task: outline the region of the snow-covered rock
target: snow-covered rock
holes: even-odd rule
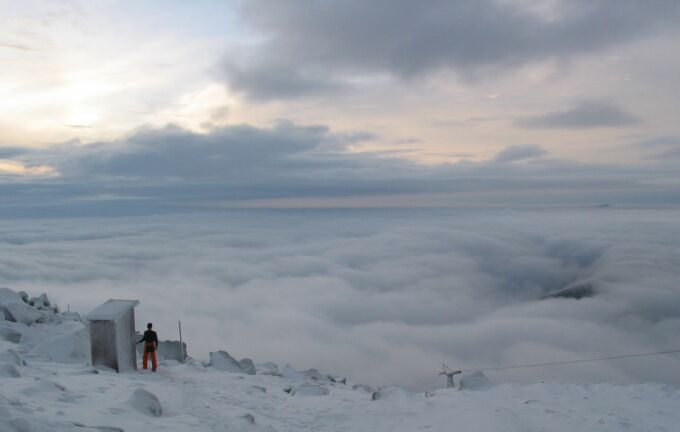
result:
[[[22,303],[12,303],[4,305],[5,314],[5,318],[10,321],[30,325],[45,319],[46,314],[43,312],[29,305]]]
[[[459,381],[459,385],[461,389],[472,390],[485,390],[491,388],[493,385],[488,379],[480,370],[471,374],[462,376]]]
[[[134,392],[130,402],[134,408],[134,409],[143,414],[155,417],[160,417],[163,411],[161,404],[157,396],[150,392],[142,388],[137,388]]]
[[[244,358],[239,361],[239,363],[247,374],[251,375],[255,375],[256,373],[256,368],[253,361],[252,360],[248,358]]]
[[[40,297],[33,298],[28,301],[28,304],[36,308],[41,309],[51,308],[51,304],[46,294],[44,293],[39,296]]]
[[[326,380],[327,378],[320,373],[317,369],[311,369],[305,370],[304,374],[306,378],[319,381]]]
[[[208,365],[222,371],[237,373],[241,373],[251,375],[255,375],[255,369],[253,365],[252,370],[246,370],[242,364],[225,351],[218,351],[209,353],[210,359]]]
[[[12,349],[9,349],[4,351],[0,351],[0,362],[17,366],[25,366],[26,362],[19,353]]]
[[[20,294],[8,288],[4,287],[0,287],[0,304],[6,305],[16,303],[23,304],[24,302]]]
[[[414,396],[412,393],[400,387],[396,386],[388,386],[380,389],[372,394],[371,399],[374,400],[403,401],[413,400]]]
[[[21,376],[20,372],[17,367],[16,365],[7,363],[0,363],[0,378],[16,378]]]
[[[358,390],[373,394],[374,393],[376,392],[376,389],[371,386],[360,384],[356,384],[352,386],[353,391],[354,390]]]
[[[62,363],[86,363],[90,361],[91,352],[89,334],[88,328],[83,325],[80,328],[70,333],[64,334],[45,341],[35,346],[30,352],[31,356],[43,357],[51,361]]]
[[[305,373],[295,370],[290,364],[286,364],[280,372],[281,376],[285,379],[290,380],[304,380],[306,377]]]
[[[28,303],[29,297],[29,295],[24,291],[20,291],[16,293],[20,296],[24,303]]]
[[[330,394],[328,387],[324,385],[312,384],[303,384],[291,390],[290,394],[294,396],[325,396]]]
[[[272,362],[264,362],[266,363],[257,364],[256,367],[257,373],[259,374],[275,376],[281,376],[281,373],[279,371],[278,365]]]
[[[16,344],[20,342],[21,338],[21,333],[18,332],[10,328],[2,327],[0,327],[0,340],[2,340]]]

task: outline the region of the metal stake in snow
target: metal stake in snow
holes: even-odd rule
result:
[[[445,375],[447,378],[447,388],[455,388],[454,375],[463,373],[461,372],[463,371],[459,370],[454,371],[449,368],[448,368],[446,364],[443,364],[443,372],[442,372],[437,375]]]
[[[183,363],[185,359],[184,347],[182,339],[182,334],[181,321],[178,321],[179,332],[180,346],[180,357],[182,360]]]

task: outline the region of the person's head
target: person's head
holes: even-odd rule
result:
[[[152,327],[152,323],[148,323],[147,325],[147,329],[149,329],[149,331]]]

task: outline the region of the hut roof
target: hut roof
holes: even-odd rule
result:
[[[95,309],[87,315],[87,319],[91,321],[99,321],[114,320],[121,316],[125,313],[139,304],[139,301],[135,300],[128,300],[110,299]]]

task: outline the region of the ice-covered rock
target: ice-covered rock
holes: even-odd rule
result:
[[[218,351],[216,352],[212,352],[209,354],[210,358],[208,365],[216,369],[228,372],[249,374],[239,361],[234,358],[225,351]]]
[[[459,385],[461,389],[474,390],[483,390],[491,388],[493,385],[488,379],[481,371],[478,371],[468,375],[464,375],[459,381]]]
[[[29,297],[29,295],[24,291],[19,291],[17,294],[20,296],[24,303],[28,303]]]
[[[291,365],[287,364],[286,364],[280,372],[282,377],[288,380],[304,380],[306,377],[304,372],[301,372],[294,369]]]
[[[0,340],[9,341],[7,342],[15,343],[19,343],[21,339],[21,333],[18,332],[12,329],[3,327],[0,327]]]
[[[160,417],[162,414],[162,407],[160,402],[156,395],[142,388],[137,388],[133,394],[131,401],[132,406],[139,412],[145,415],[156,417]]]
[[[317,369],[312,368],[305,371],[304,374],[306,378],[319,381],[324,380],[326,380],[326,377],[321,374]]]
[[[26,366],[26,362],[21,355],[12,349],[8,349],[0,353],[0,362],[10,364],[17,366]]]
[[[31,325],[45,318],[45,313],[23,303],[12,303],[4,305],[5,314],[5,318],[10,321]]]
[[[42,309],[50,308],[51,310],[51,304],[46,294],[44,293],[39,296],[40,297],[33,298],[28,301],[28,304],[35,307],[35,308]]]
[[[0,378],[17,378],[21,376],[21,375],[16,365],[12,364],[4,363],[0,363]]]
[[[294,396],[324,396],[330,394],[328,387],[324,385],[312,384],[303,384],[291,390],[290,394]]]
[[[255,375],[256,373],[256,369],[254,363],[251,359],[247,358],[243,358],[245,359],[240,360],[239,363],[242,367],[244,369],[245,373],[251,375]]]
[[[78,329],[72,332],[55,337],[38,344],[30,352],[31,356],[44,357],[52,361],[63,363],[84,363],[89,362],[91,353],[89,334],[88,328],[83,325]]]
[[[24,302],[20,294],[8,288],[4,287],[0,287],[0,304],[9,305],[7,304],[18,303],[23,304]]]
[[[277,376],[281,376],[279,369],[277,364],[270,362],[267,362],[259,364],[256,365],[257,373],[265,375]]]
[[[81,317],[77,312],[73,312],[67,311],[68,312],[63,312],[60,314],[61,318],[65,321],[74,321],[83,322],[82,318]]]
[[[356,384],[351,388],[354,390],[364,391],[372,394],[376,392],[376,389],[371,386],[367,385],[360,384]]]
[[[414,397],[412,393],[400,387],[396,386],[388,386],[380,389],[372,394],[371,397],[372,400],[388,400],[392,401],[409,400],[413,399]]]

